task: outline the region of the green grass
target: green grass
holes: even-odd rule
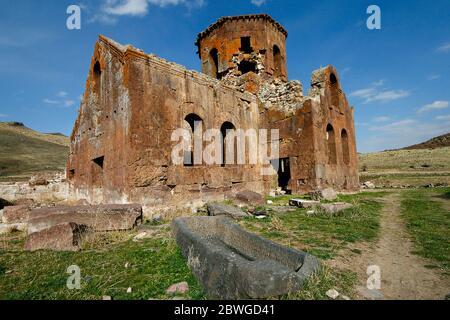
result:
[[[415,253],[431,260],[446,273],[450,274],[450,212],[437,197],[445,201],[449,201],[450,193],[450,189],[419,190],[409,190],[402,193],[401,207],[402,211],[402,216],[407,223],[407,228],[413,239],[415,247]]]
[[[345,211],[337,216],[319,215],[309,216],[306,214],[307,210],[301,209],[292,212],[282,213],[271,213],[268,218],[260,220],[253,218],[247,218],[241,223],[245,228],[279,243],[312,253],[322,259],[331,259],[336,255],[337,251],[349,243],[361,241],[372,241],[376,239],[379,231],[379,214],[382,207],[381,203],[377,198],[385,196],[387,193],[379,192],[377,193],[363,193],[355,195],[348,195],[340,196],[338,200],[353,203],[354,207]],[[279,202],[287,201],[288,195]]]
[[[20,236],[15,239],[0,238],[1,249],[0,254],[0,299],[27,299],[40,300],[67,299],[96,300],[101,299],[103,295],[108,295],[117,300],[146,300],[151,298],[162,299],[171,299],[164,291],[172,284],[184,281],[188,282],[190,289],[186,299],[199,299],[203,298],[202,290],[187,266],[185,261],[173,240],[169,238],[152,239],[137,243],[130,240],[108,243],[104,238],[101,245],[93,245],[102,248],[84,250],[76,253],[41,251],[32,253],[22,251],[24,237]],[[69,276],[66,272],[67,268],[72,265],[80,266],[82,279],[81,290],[70,290],[65,286]],[[128,287],[132,287],[132,293],[127,293]],[[130,265],[125,269],[126,263]]]
[[[353,272],[340,272],[334,271],[327,267],[322,266],[321,270],[307,281],[301,291],[284,296],[282,299],[291,300],[332,300],[326,294],[327,290],[334,289],[340,293],[338,300],[344,299],[341,296],[346,296],[352,299],[355,297],[355,286],[357,282],[357,274]]]

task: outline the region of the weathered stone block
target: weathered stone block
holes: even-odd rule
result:
[[[262,299],[281,295],[300,290],[308,277],[318,270],[319,264],[317,258],[304,252],[279,245],[244,230],[225,217],[195,217],[191,218],[179,218],[173,221],[172,225],[175,238],[188,262],[189,266],[209,297],[217,299]]]
[[[247,214],[240,209],[234,206],[217,203],[208,203],[207,206],[207,210],[209,215],[212,216],[222,216],[222,215],[230,217],[235,219],[239,219],[247,216]]]
[[[251,191],[247,190],[243,190],[245,191],[238,192],[235,197],[239,202],[250,205],[264,205],[265,203],[264,198],[261,194]]]
[[[326,188],[328,189],[318,190],[310,193],[310,196],[315,200],[325,200],[332,201],[336,199],[337,198],[337,194],[335,190],[331,188]]]
[[[68,222],[52,226],[48,228],[28,235],[25,245],[25,250],[32,251],[43,250],[66,251],[76,251],[80,250],[83,236],[88,231],[88,227],[84,225],[79,225],[72,222]]]
[[[320,202],[319,201],[300,199],[292,199],[289,201],[289,205],[291,206],[295,206],[301,208],[311,208],[316,206],[320,204]]]
[[[43,230],[62,223],[74,222],[81,225],[85,225],[91,228],[95,231],[111,231],[128,230],[132,229],[142,221],[142,207],[139,205],[99,205],[97,206],[65,206],[45,208],[32,210],[29,221],[29,234]]]
[[[31,210],[29,206],[27,205],[18,205],[14,206],[9,206],[4,208],[3,211],[3,217],[2,219],[3,223],[9,224],[18,223],[23,223],[28,221]]]

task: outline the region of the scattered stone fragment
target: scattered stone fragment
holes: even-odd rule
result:
[[[342,211],[353,207],[353,205],[348,203],[338,202],[339,203],[321,204],[320,207],[325,213],[333,215],[334,214],[336,214]]]
[[[104,296],[103,295],[102,300],[107,301],[108,301],[112,300],[112,297],[110,296]]]
[[[127,290],[127,293],[132,293],[132,289],[130,286]]]
[[[307,210],[307,215],[314,215],[315,213],[315,211],[313,210],[309,210],[308,212]]]
[[[332,201],[336,199],[337,198],[337,194],[335,190],[331,188],[326,188],[328,189],[319,190],[309,193],[313,200],[317,200],[318,201],[323,200]]]
[[[370,181],[367,181],[363,183],[363,187],[367,188],[368,189],[375,189],[376,187],[374,183]]]
[[[233,206],[217,203],[209,203],[207,204],[208,214],[211,216],[218,216],[223,215],[231,217],[235,219],[239,219],[247,216],[245,212],[238,208]]]
[[[327,291],[326,294],[328,297],[334,300],[338,298],[339,297],[339,293],[338,291],[334,289],[331,289]]]
[[[273,201],[271,200],[267,200],[267,204],[270,205],[274,204],[273,203]]]
[[[156,223],[160,223],[163,219],[161,214],[156,214],[152,216],[152,222]]]
[[[129,263],[127,262],[126,262],[124,267],[127,268],[129,267]]]
[[[31,251],[42,250],[67,251],[79,251],[80,249],[83,238],[88,231],[88,227],[84,225],[79,225],[70,221],[70,223],[63,223],[28,235],[25,245],[25,250]]]
[[[189,286],[187,282],[179,282],[181,283],[174,284],[169,287],[166,291],[167,294],[171,295],[182,294],[186,294],[189,290]]]
[[[266,202],[264,202],[264,197],[260,194],[252,191],[246,190],[244,191],[238,192],[235,197],[237,201],[238,201],[245,204],[254,205],[262,205]]]
[[[46,186],[50,183],[49,182],[44,176],[36,175],[38,176],[32,176],[29,181],[29,186],[33,187],[36,186]]]
[[[289,201],[289,205],[291,206],[295,206],[301,208],[309,208],[314,207],[320,204],[320,202],[319,201],[300,199],[292,199]]]
[[[342,295],[344,296],[341,296],[343,300],[347,300],[347,301],[351,300],[348,296]]]

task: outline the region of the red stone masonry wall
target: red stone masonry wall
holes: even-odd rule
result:
[[[171,158],[172,149],[178,142],[170,141],[174,130],[187,127],[186,116],[193,114],[202,119],[204,129],[220,129],[225,122],[231,122],[236,129],[278,129],[280,134],[280,158],[290,159],[290,179],[286,188],[295,194],[330,187],[340,190],[354,191],[359,189],[359,181],[353,112],[343,92],[337,71],[331,66],[313,72],[309,93],[305,97],[300,81],[287,81],[285,41],[288,33],[281,26],[265,15],[221,19],[199,35],[198,44],[204,74],[188,70],[181,66],[145,53],[131,46],[123,46],[101,35],[95,47],[84,95],[71,138],[71,150],[67,166],[72,197],[76,199],[84,198],[94,203],[123,203],[138,202],[153,208],[188,206],[196,206],[211,200],[222,200],[246,189],[266,194],[278,186],[278,176],[267,177],[260,174],[261,165],[173,165]],[[220,81],[212,77],[210,55],[211,48],[218,49],[219,71],[224,78]],[[273,45],[280,47],[281,63],[281,75],[274,76]],[[243,61],[255,62],[259,68],[244,75],[239,74],[239,64]],[[241,37],[251,36],[252,53],[241,52]]]

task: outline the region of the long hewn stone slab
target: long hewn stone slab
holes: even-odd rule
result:
[[[133,204],[125,205],[109,205],[87,206],[61,206],[31,210],[28,228],[28,234],[35,233],[59,224],[71,222],[87,226],[95,231],[103,232],[104,231],[112,231],[129,230],[133,228],[142,221],[142,206]]]
[[[320,268],[317,258],[307,253],[279,245],[246,231],[226,217],[219,216],[217,217],[196,217],[175,219],[172,224],[174,235],[195,276],[203,286],[206,293],[209,297],[219,299],[259,299],[277,296],[300,290],[305,280]]]

